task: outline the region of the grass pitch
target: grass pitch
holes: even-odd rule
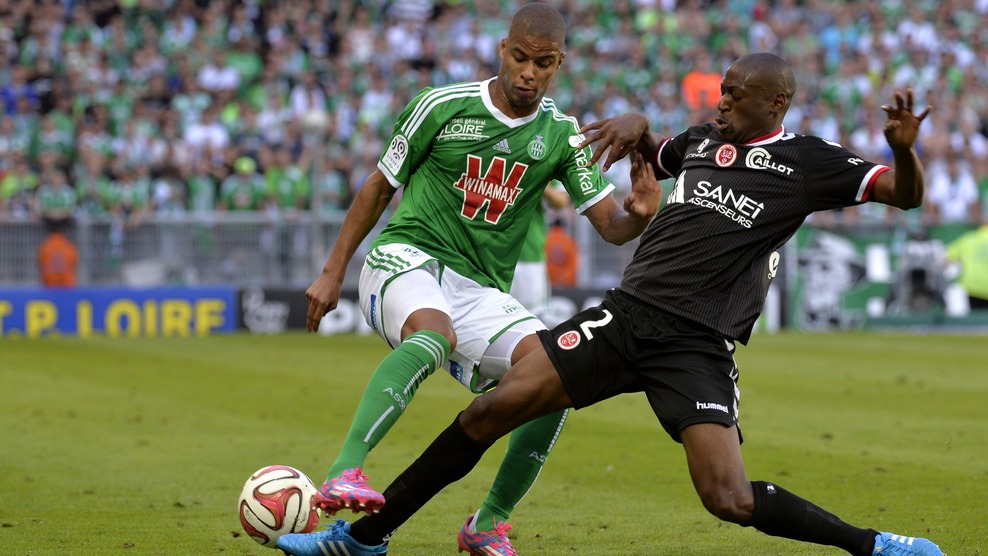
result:
[[[339,446],[368,375],[387,350],[377,337],[290,334],[275,336],[233,335],[194,339],[0,339],[0,555],[197,555],[204,554],[275,555],[243,534],[235,515],[236,498],[247,475],[266,464],[298,466],[320,483]],[[985,337],[865,334],[759,335],[737,355],[741,371],[742,421],[749,478],[774,481],[857,525],[933,538],[950,556],[988,555],[988,341]],[[573,414],[539,482],[512,517],[514,546],[524,555],[836,555],[844,552],[766,536],[757,531],[719,522],[704,511],[692,489],[681,448],[664,434],[641,395],[619,397]],[[406,415],[370,457],[365,470],[380,490],[436,436],[472,396],[441,372],[424,384]],[[503,440],[466,479],[448,487],[397,533],[390,546],[393,555],[455,554],[455,532],[484,497],[503,451]]]

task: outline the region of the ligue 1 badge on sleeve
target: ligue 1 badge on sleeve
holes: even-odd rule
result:
[[[568,142],[570,146],[574,148],[578,148],[582,141],[582,137],[578,135],[574,135],[569,137]]]
[[[400,171],[409,150],[407,141],[403,135],[396,135],[393,139],[388,149],[382,158],[382,162],[385,166],[392,174],[396,174]]]

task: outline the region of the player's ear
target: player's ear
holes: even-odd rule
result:
[[[562,65],[562,64],[566,57],[566,52],[564,51],[563,50],[560,54],[557,64],[557,71]]]
[[[786,94],[780,92],[773,96],[770,102],[771,111],[776,114],[784,115],[788,109],[788,100]]]

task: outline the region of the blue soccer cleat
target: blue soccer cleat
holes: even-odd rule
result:
[[[881,532],[876,537],[873,556],[944,556],[944,554],[937,545],[929,540],[922,538],[910,537],[891,533]]]
[[[388,550],[388,542],[372,546],[362,544],[354,539],[349,533],[351,524],[343,520],[338,520],[326,530],[312,533],[295,533],[283,535],[277,539],[277,547],[287,554],[294,556],[373,556],[386,555]]]

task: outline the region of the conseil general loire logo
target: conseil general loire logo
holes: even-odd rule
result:
[[[452,186],[464,192],[464,198],[460,215],[472,221],[483,209],[485,222],[497,224],[505,210],[515,202],[523,189],[518,187],[529,165],[515,161],[508,171],[506,158],[494,156],[485,171],[483,167],[483,159],[475,155],[467,155],[467,169]]]
[[[435,138],[437,142],[452,140],[474,141],[478,141],[488,138],[485,132],[486,120],[475,118],[454,118],[445,124]]]

